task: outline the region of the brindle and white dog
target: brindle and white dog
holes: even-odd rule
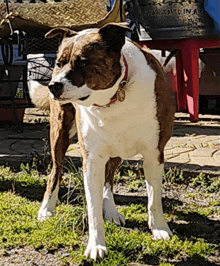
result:
[[[125,34],[128,29],[125,24],[110,23],[99,29],[90,29],[77,32],[67,29],[53,29],[45,36],[51,38],[59,34],[63,35],[63,39],[58,51],[56,63],[49,88],[34,86],[31,91],[33,102],[46,107],[49,98],[50,104],[51,118],[50,135],[53,166],[44,197],[43,202],[38,214],[38,219],[42,221],[55,213],[55,208],[58,201],[58,192],[62,174],[62,165],[65,154],[74,132],[74,105],[76,112],[76,122],[79,142],[83,158],[84,184],[88,208],[89,228],[89,239],[85,254],[95,260],[99,257],[103,258],[107,253],[104,228],[103,216],[111,222],[121,225],[125,223],[124,217],[117,211],[113,197],[113,178],[115,170],[123,159],[127,159],[137,154],[142,154],[144,159],[143,165],[146,181],[148,197],[149,226],[155,239],[168,239],[172,234],[164,218],[161,200],[161,189],[164,160],[164,148],[172,133],[174,109],[172,91],[166,82],[164,73],[158,61],[149,51],[145,51],[131,41],[125,38]]]

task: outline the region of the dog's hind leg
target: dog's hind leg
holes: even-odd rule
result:
[[[66,104],[61,106],[59,102],[57,101],[50,100],[50,142],[51,150],[52,166],[52,170],[48,179],[46,191],[44,195],[43,201],[38,213],[38,220],[42,221],[55,214],[55,209],[58,202],[58,195],[60,183],[62,178],[63,164],[65,154],[69,145],[74,134],[73,130],[75,121],[75,110],[72,104]]]
[[[148,212],[149,218],[148,223],[153,235],[153,238],[157,240],[168,238],[173,235],[164,217],[163,213],[161,197],[162,181],[163,168],[164,164],[159,162],[158,158],[159,156],[159,151],[153,150],[147,154],[144,158],[144,164],[143,162],[144,171],[146,182],[148,197]]]
[[[113,189],[114,175],[115,171],[121,162],[121,158],[120,157],[116,157],[114,158],[110,158],[106,165],[105,174],[105,184],[103,190],[103,214],[104,218],[108,220],[109,222],[113,222],[118,225],[125,225],[125,220],[123,216],[119,213],[118,212],[116,208],[113,196]]]

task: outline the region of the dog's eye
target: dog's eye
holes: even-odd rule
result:
[[[61,68],[69,62],[66,60],[60,60],[56,62],[56,66],[59,68]]]
[[[80,67],[85,67],[86,66],[86,62],[85,61],[81,61],[79,64]]]
[[[56,62],[56,66],[59,68],[61,68],[62,65],[61,62]]]
[[[80,58],[82,59],[77,59],[75,63],[75,66],[81,68],[85,67],[88,63],[88,60],[85,58]]]

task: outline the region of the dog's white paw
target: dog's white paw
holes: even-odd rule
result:
[[[50,211],[42,205],[38,212],[38,218],[37,216],[38,221],[42,222],[49,218],[50,217],[55,215],[56,213],[54,209],[54,211]]]
[[[49,218],[50,217],[55,215],[56,214],[55,207],[53,207],[49,206],[49,202],[46,200],[45,199],[42,203],[42,204],[38,212],[38,217],[37,219],[41,222],[42,222]]]
[[[171,239],[169,238],[173,236],[173,235],[171,231],[168,226],[164,227],[160,227],[152,229],[153,239],[156,240],[160,240]]]
[[[50,217],[55,215],[56,212],[55,211],[53,212],[48,211],[44,210],[45,211],[41,212],[39,210],[38,214],[38,218],[37,216],[38,221],[42,222],[46,220]]]
[[[95,260],[96,262],[98,258],[99,258],[103,259],[107,254],[107,250],[106,246],[102,245],[96,245],[88,244],[88,245],[84,254],[87,258],[90,257],[90,258]]]
[[[120,226],[124,226],[125,224],[125,220],[123,215],[119,213],[117,213],[119,212],[115,209],[108,208],[107,211],[105,208],[103,214],[105,219],[109,221],[110,223],[114,222],[116,225]]]
[[[173,235],[164,217],[163,213],[155,213],[153,214],[150,210],[149,212],[149,221],[148,219],[149,228],[151,229],[154,241],[155,240],[163,240],[168,239],[173,236]]]

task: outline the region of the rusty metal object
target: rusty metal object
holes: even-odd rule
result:
[[[27,2],[19,3],[18,2],[9,4],[9,14],[7,14],[5,4],[3,0],[0,0],[0,37],[8,36],[10,35],[9,20],[10,20],[15,30],[17,29],[22,30],[32,35],[38,36],[42,36],[50,29],[56,27],[67,27],[76,30],[80,30],[91,27],[100,27],[106,23],[111,22],[117,22],[121,21],[120,6],[120,0],[115,0],[115,4],[110,12],[107,12],[107,6],[104,0],[63,0],[60,2],[54,2],[51,0],[47,0],[47,3],[40,2],[32,4]]]
[[[209,15],[204,8],[204,0],[131,0],[128,4],[128,10],[131,17],[137,24],[141,24],[151,37],[151,38],[156,40],[161,39],[173,39],[190,38],[209,37],[213,37],[217,36],[214,30],[214,24],[212,19]]]

